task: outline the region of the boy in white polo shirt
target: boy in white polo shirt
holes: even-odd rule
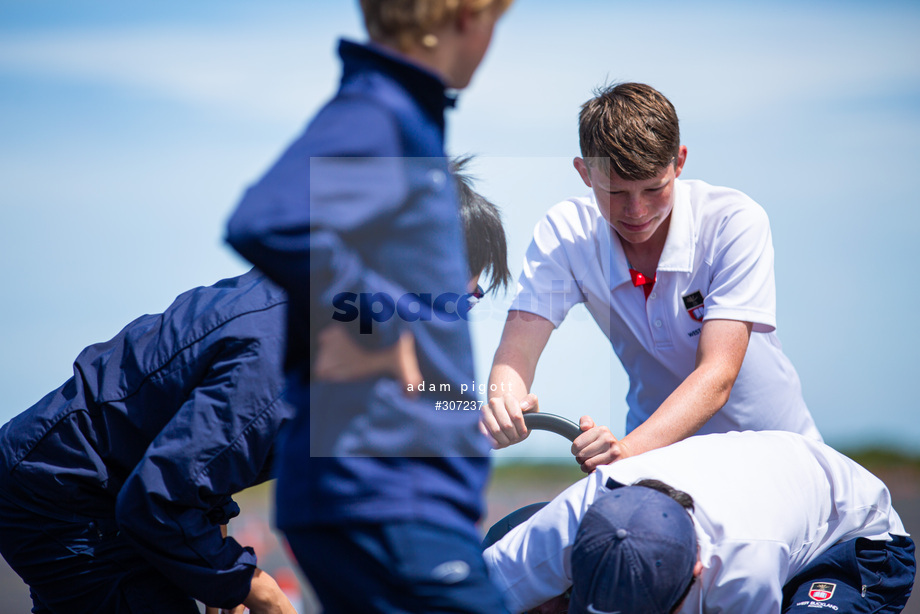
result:
[[[506,393],[490,399],[481,421],[499,448],[527,437],[522,411],[536,411],[536,398],[530,393],[537,362],[550,335],[574,305],[583,302],[607,337],[630,378],[626,435],[621,441],[586,415],[581,419],[582,435],[573,443],[573,452],[584,470],[675,442],[690,435],[739,430],[787,430],[822,439],[802,397],[799,379],[775,333],[775,290],[771,233],[765,210],[743,193],[697,181],[679,181],[688,150],[680,142],[677,114],[668,99],[647,84],[625,83],[604,89],[582,106],[579,131],[582,155],[573,164],[592,194],[555,205],[536,227],[490,375],[490,389]]]

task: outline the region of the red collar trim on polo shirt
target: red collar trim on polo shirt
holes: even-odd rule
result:
[[[650,295],[657,280],[657,270],[654,278],[650,278],[635,269],[629,268],[629,271],[634,287],[642,287],[645,295],[646,301]]]

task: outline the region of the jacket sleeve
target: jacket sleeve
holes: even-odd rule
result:
[[[278,429],[289,416],[289,407],[280,399],[282,386],[272,369],[278,370],[277,361],[260,357],[260,341],[231,341],[212,364],[207,376],[190,393],[184,404],[150,445],[120,491],[116,503],[116,518],[121,532],[138,547],[140,553],[181,589],[208,605],[229,608],[240,604],[248,594],[257,559],[252,549],[243,547],[231,538],[222,538],[216,522],[224,520],[230,496],[262,479]],[[273,344],[269,351],[279,351]]]
[[[237,251],[285,289],[295,305],[310,305],[310,319],[323,325],[328,324],[336,297],[346,293],[387,293],[393,298],[404,293],[379,274],[355,247],[365,238],[384,231],[385,220],[409,200],[409,184],[405,162],[400,156],[400,136],[394,120],[387,111],[360,99],[343,99],[329,105],[317,116],[305,134],[291,146],[261,180],[247,190],[228,224],[227,240]],[[376,335],[362,335],[361,341],[381,347],[395,342],[398,332],[398,318],[375,324]]]

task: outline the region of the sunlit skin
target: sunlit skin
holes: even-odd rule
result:
[[[378,350],[370,350],[360,346],[344,326],[332,323],[317,334],[318,347],[314,367],[314,374],[317,379],[328,381],[343,382],[354,381],[378,375],[388,375],[397,380],[408,397],[417,396],[419,384],[423,381],[415,348],[414,338],[408,330],[403,331],[395,345]],[[471,294],[475,292],[481,272],[470,278],[467,284],[467,292]]]
[[[673,208],[675,179],[680,176],[687,157],[687,147],[681,146],[673,164],[666,165],[659,174],[650,179],[635,181],[621,179],[607,164],[600,161],[589,164],[581,157],[574,158],[574,165],[585,184],[591,189],[595,197],[600,213],[620,238],[625,253],[631,265],[647,275],[653,276],[667,237],[671,212]]]
[[[447,86],[456,89],[462,89],[468,86],[477,68],[482,61],[490,45],[496,24],[503,14],[496,2],[481,10],[474,10],[466,4],[462,5],[453,19],[430,32],[430,43],[426,46],[421,40],[401,49],[394,40],[382,39],[375,40],[376,43],[386,46],[439,75]]]
[[[502,14],[495,3],[480,11],[471,11],[461,7],[460,15],[455,26],[462,35],[461,52],[454,55],[454,61],[452,65],[447,71],[447,84],[459,90],[468,86],[475,71],[483,59],[490,45],[496,24]]]

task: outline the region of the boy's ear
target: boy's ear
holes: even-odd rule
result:
[[[677,158],[675,162],[675,178],[680,176],[683,168],[686,161],[688,151],[686,146],[682,145],[679,148],[679,152]]]
[[[471,22],[474,18],[475,14],[468,2],[461,2],[457,10],[457,13],[454,22],[456,27],[459,32],[464,32],[471,26]]]
[[[573,165],[581,177],[586,186],[590,188],[594,188],[593,187],[591,180],[588,166],[584,159],[580,157],[575,157],[573,161]]]

